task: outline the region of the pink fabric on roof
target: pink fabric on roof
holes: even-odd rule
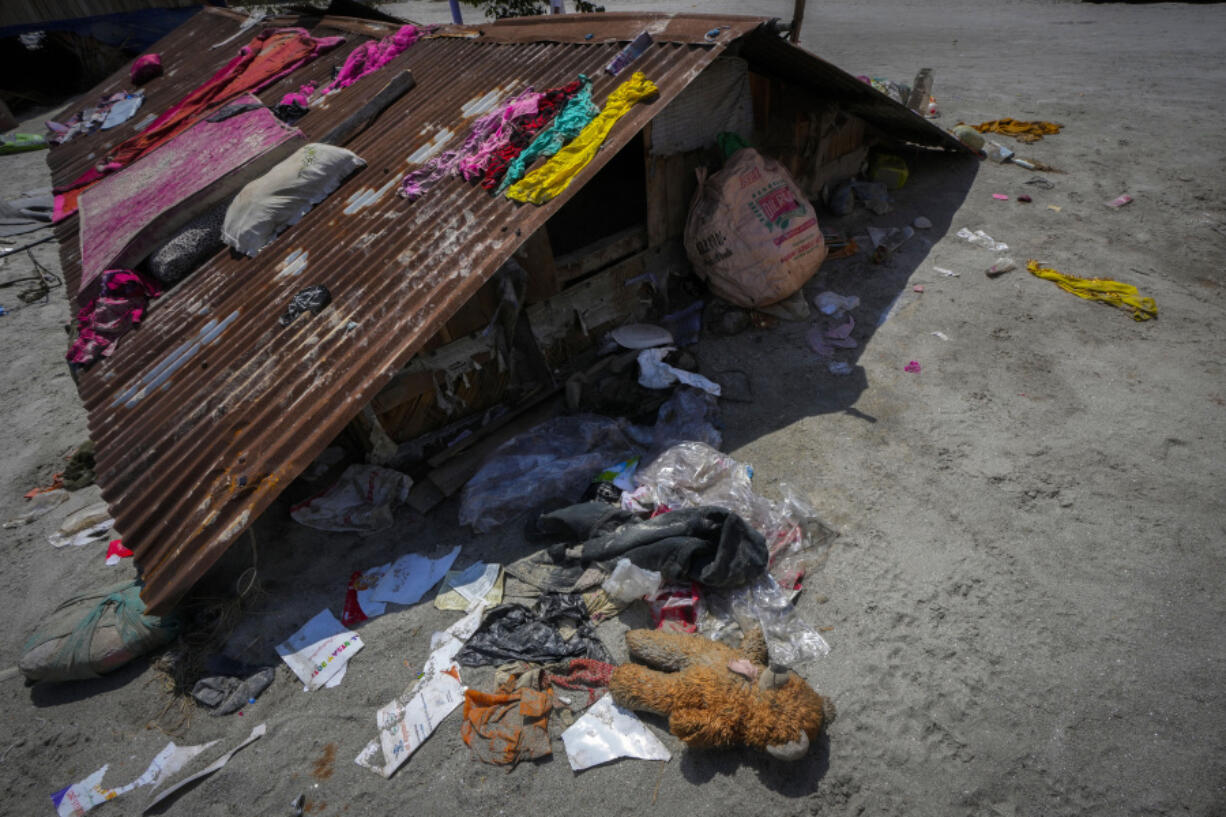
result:
[[[314,38],[303,28],[265,29],[209,79],[167,110],[145,129],[111,149],[103,160],[69,184],[55,189],[54,221],[77,211],[77,197],[83,189],[95,183],[105,175],[125,167],[187,129],[209,113],[245,92],[257,92],[345,41],[343,37]]]
[[[298,91],[285,94],[279,102],[280,105],[286,105],[297,104],[303,107],[309,107],[309,99],[315,93],[316,85],[312,82],[308,82],[300,87]]]
[[[513,130],[506,126],[508,113],[514,120],[516,111],[521,111],[520,115],[535,115],[543,94],[536,94],[530,86],[519,95],[499,104],[494,111],[480,118],[474,122],[462,147],[458,150],[445,152],[433,158],[422,167],[407,174],[401,184],[399,195],[412,201],[416,200],[446,176],[463,175],[467,179],[480,177],[493,152],[511,136]]]
[[[115,341],[143,318],[149,299],[162,294],[156,281],[132,270],[117,269],[106,271],[102,277],[100,297],[92,300],[77,313],[78,334],[65,358],[71,363],[86,366],[114,352]]]
[[[349,54],[335,79],[321,89],[321,94],[325,94],[348,87],[369,74],[377,71],[418,41],[420,35],[416,26],[406,25],[394,34],[375,42],[367,42],[360,45]]]
[[[130,78],[133,83],[139,85],[162,75],[163,69],[160,54],[145,54],[135,60],[130,69]]]
[[[461,158],[458,165],[458,170],[465,180],[473,180],[482,176],[494,153],[509,142],[514,133],[513,124],[522,117],[536,115],[544,94],[535,93],[530,86],[519,96],[511,100],[500,113],[493,131]]]

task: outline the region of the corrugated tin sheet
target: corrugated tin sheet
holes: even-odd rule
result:
[[[97,474],[104,498],[146,578],[144,598],[152,611],[167,611],[408,360],[516,249],[725,48],[767,22],[757,18],[659,15],[603,15],[530,19],[477,27],[480,37],[424,39],[374,76],[329,99],[297,124],[310,138],[331,130],[401,69],[412,70],[417,85],[347,146],[365,159],[368,165],[253,259],[220,254],[153,306],[144,324],[120,340],[116,354],[83,373],[78,383],[97,450]],[[455,179],[443,182],[414,204],[394,194],[413,153],[429,143],[445,147],[462,140],[481,100],[503,99],[530,84],[540,89],[566,83],[584,72],[594,80],[594,99],[601,102],[630,72],[614,79],[601,70],[626,42],[647,28],[657,41],[630,69],[643,71],[660,89],[658,100],[637,106],[616,125],[601,152],[564,194],[543,207],[517,204]],[[256,31],[250,29],[218,49],[211,46],[235,34],[242,16],[208,9],[154,47],[168,67],[168,80],[151,84],[145,107],[131,122],[164,109],[223,65]],[[317,36],[344,33],[350,41],[259,95],[268,104],[308,79],[324,79],[358,42],[393,32],[393,26],[339,18],[295,20]],[[68,182],[131,131],[132,124],[72,141],[48,156],[56,185]],[[295,292],[311,284],[326,284],[334,300],[320,315],[282,327],[276,322]],[[75,292],[80,269],[75,218],[57,227],[69,292]],[[916,141],[940,144],[940,132],[920,120]],[[98,95],[125,87],[122,73],[96,89]],[[784,64],[769,42],[759,48]]]
[[[937,127],[920,115],[844,71],[811,53],[796,47],[777,37],[756,32],[744,39],[740,55],[754,65],[756,70],[763,70],[810,88],[824,98],[837,103],[846,111],[872,124],[891,137],[926,146],[958,151],[967,150],[953,135]]]
[[[56,21],[135,12],[147,12],[152,10],[185,8],[201,5],[201,0],[5,0],[0,6],[0,27],[42,24]]]
[[[418,85],[349,145],[368,165],[253,260],[220,255],[155,305],[142,327],[121,340],[117,354],[86,371],[78,383],[98,453],[97,472],[103,495],[146,577],[145,600],[154,611],[170,607],[408,359],[514,250],[566,200],[566,194],[543,207],[522,206],[456,180],[446,181],[413,205],[393,195],[411,154],[446,129],[462,140],[467,124],[461,111],[479,98],[504,98],[530,84],[543,88],[565,83],[584,71],[594,79],[594,98],[602,101],[621,80],[600,70],[619,50],[619,43],[494,42],[484,38],[424,40],[384,70],[412,69]],[[661,88],[658,101],[637,107],[615,127],[604,149],[568,190],[576,191],[723,48],[661,43],[634,64]],[[223,14],[200,14],[202,29],[156,48],[189,78],[175,82],[180,93],[211,73],[192,62],[236,25]],[[326,131],[381,85],[377,75],[331,99],[319,120],[315,111],[298,123],[308,134]],[[320,316],[282,328],[276,321],[295,292],[316,282],[328,286],[334,301]],[[58,184],[89,166],[83,139],[73,158],[52,153]],[[269,102],[310,74],[325,75],[324,58],[260,96]],[[76,267],[75,252],[65,246],[66,266]],[[225,48],[210,64],[219,66],[233,49]],[[312,33],[330,33],[331,19]]]

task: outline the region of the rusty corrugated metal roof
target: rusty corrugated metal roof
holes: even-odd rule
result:
[[[167,610],[507,258],[728,45],[761,28],[764,18],[618,14],[536,18],[473,27],[480,37],[423,39],[381,72],[326,100],[297,124],[311,139],[332,129],[402,68],[412,70],[417,84],[349,145],[368,165],[253,259],[219,254],[152,307],[143,325],[120,340],[117,353],[80,374],[78,388],[88,412],[102,494],[146,579],[144,599],[154,613]],[[562,195],[542,207],[520,205],[453,178],[443,182],[415,204],[394,196],[412,154],[431,142],[445,146],[462,140],[481,100],[503,99],[530,84],[540,89],[566,83],[583,72],[593,79],[593,98],[600,103],[630,72],[614,79],[601,70],[622,46],[645,28],[656,41],[633,65],[661,89],[654,103],[638,105],[616,125],[601,152]],[[143,112],[163,110],[225,63],[257,30],[245,31],[220,49],[209,47],[233,35],[244,17],[208,8],[155,46],[168,66],[168,80],[151,85]],[[340,18],[265,21],[307,27],[317,36],[344,33],[350,41],[259,94],[267,104],[309,79],[324,79],[360,40],[388,35],[394,26]],[[131,124],[71,141],[48,156],[56,185],[70,181],[131,132]],[[295,292],[321,282],[332,292],[332,304],[318,316],[281,327],[276,321]],[[75,218],[56,226],[70,293],[81,272]],[[125,87],[122,71],[93,92],[101,95]],[[925,142],[941,144],[941,132],[919,120],[927,129]]]

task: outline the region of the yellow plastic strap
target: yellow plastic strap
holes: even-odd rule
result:
[[[1121,309],[1131,310],[1133,319],[1137,321],[1143,321],[1158,317],[1158,310],[1154,299],[1140,296],[1138,290],[1135,286],[1108,279],[1087,279],[1062,273],[1052,268],[1041,267],[1037,261],[1029,260],[1026,268],[1035,276],[1054,282],[1062,289],[1084,299],[1099,301]]]
[[[507,190],[506,197],[522,202],[540,205],[555,197],[567,188],[575,176],[592,160],[615,123],[639,101],[656,93],[658,88],[640,72],[636,72],[630,78],[611,93],[602,110],[574,139],[542,166],[528,174]]]

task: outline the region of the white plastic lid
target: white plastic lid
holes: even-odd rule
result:
[[[673,338],[670,332],[662,327],[650,324],[629,324],[617,328],[611,331],[612,338],[621,346],[628,349],[643,349],[672,344]]]

